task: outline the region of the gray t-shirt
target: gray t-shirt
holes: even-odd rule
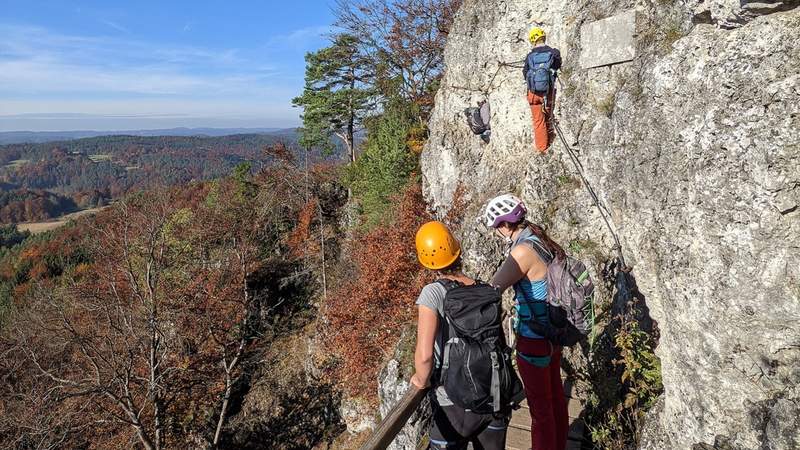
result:
[[[442,326],[444,322],[444,314],[443,310],[444,300],[447,292],[444,286],[438,282],[434,282],[425,286],[422,290],[415,304],[430,308],[439,314],[439,325],[434,342],[434,367],[439,367],[441,363],[442,348],[444,347],[442,331]],[[438,403],[442,406],[446,406],[453,405],[442,386],[437,386],[435,391]],[[431,380],[432,383],[435,387],[437,380]]]

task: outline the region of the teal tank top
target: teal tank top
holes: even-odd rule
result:
[[[530,321],[535,320],[545,324],[549,323],[548,307],[546,302],[547,298],[547,279],[533,281],[523,278],[513,285],[515,293],[515,329],[519,335],[527,338],[542,339],[544,337],[534,332],[528,325]],[[535,241],[539,242],[539,239],[528,229],[524,229],[515,242],[514,246],[522,244],[526,241]]]

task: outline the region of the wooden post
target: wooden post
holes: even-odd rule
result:
[[[422,401],[429,388],[419,389],[412,385],[396,405],[392,408],[374,431],[368,440],[361,448],[361,450],[385,450],[403,427]]]

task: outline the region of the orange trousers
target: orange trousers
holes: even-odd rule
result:
[[[541,154],[545,153],[553,137],[553,132],[550,118],[553,112],[555,97],[555,89],[551,89],[547,96],[546,111],[544,107],[545,97],[534,92],[528,91],[527,98],[531,108],[533,128],[534,142],[535,147]]]

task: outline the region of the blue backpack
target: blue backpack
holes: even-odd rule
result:
[[[533,52],[528,55],[527,60],[527,65],[529,69],[527,73],[527,80],[528,88],[531,92],[544,93],[549,92],[554,78],[552,67],[554,60],[554,54],[550,51],[545,52]]]

